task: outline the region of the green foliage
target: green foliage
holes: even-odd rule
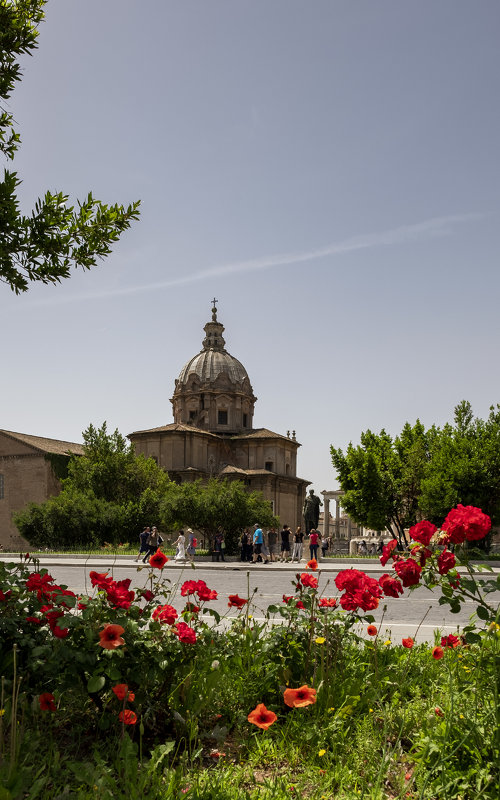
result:
[[[32,504],[14,516],[14,521],[21,533],[32,545],[40,548],[77,545],[90,546],[102,545],[106,542],[117,543],[124,540],[135,540],[140,529],[158,519],[160,505],[175,488],[164,471],[159,468],[153,460],[134,454],[133,446],[116,430],[108,435],[106,422],[99,429],[92,425],[83,433],[84,455],[70,458],[68,469],[68,477],[62,480],[63,488],[61,493],[42,504]]]
[[[406,544],[404,529],[416,522],[421,481],[429,454],[429,435],[418,420],[413,427],[406,423],[400,436],[393,439],[384,429],[378,435],[368,430],[361,434],[361,444],[355,447],[350,443],[345,453],[331,446],[331,455],[341,488],[345,492],[340,502],[349,515],[357,522],[366,527],[378,530],[387,528],[396,533],[401,544]]]
[[[0,184],[0,279],[18,293],[28,290],[30,282],[55,283],[69,277],[71,268],[80,266],[88,270],[111,252],[111,246],[138,216],[139,203],[135,202],[126,208],[117,204],[108,206],[94,199],[90,192],[83,202],[77,201],[77,207],[68,204],[68,194],[47,192],[42,199],[38,199],[30,216],[21,213],[16,190],[21,182],[16,172],[4,170],[4,176]],[[21,138],[14,126],[13,116],[3,108],[17,82],[21,80],[20,56],[32,53],[37,46],[38,26],[44,18],[45,0],[0,0],[0,150],[7,159],[13,159]]]
[[[240,481],[222,481],[212,478],[206,484],[199,481],[181,484],[165,498],[161,508],[160,519],[163,526],[168,528],[177,525],[188,525],[200,531],[211,541],[218,531],[223,532],[228,554],[237,552],[239,535],[242,529],[255,523],[266,526],[277,525],[277,520],[273,515],[271,505],[260,492],[247,492]]]
[[[449,509],[459,503],[482,508],[492,519],[494,524],[500,524],[500,406],[492,406],[487,420],[474,418],[470,403],[464,401],[455,408],[454,425],[447,425],[437,432],[432,443],[430,460],[426,467],[425,475],[421,485],[421,494],[419,505],[422,515],[439,525]]]

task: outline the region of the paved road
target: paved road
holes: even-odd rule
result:
[[[237,593],[241,596],[247,596],[248,587],[252,594],[255,590],[253,616],[260,620],[269,604],[282,604],[283,594],[293,594],[292,582],[299,565],[265,565],[248,566],[237,563],[216,564],[200,563],[194,571],[189,565],[182,568],[169,562],[163,573],[178,596],[170,602],[179,609],[184,602],[177,588],[188,578],[205,580],[209,587],[218,590],[218,599],[208,604],[222,614],[234,614],[234,609],[228,610],[227,595]],[[407,589],[404,596],[398,599],[387,598],[373,614],[378,622],[382,621],[382,631],[396,643],[404,636],[414,636],[418,627],[417,641],[433,641],[435,629],[451,632],[466,624],[475,609],[474,603],[466,602],[459,614],[451,614],[446,607],[438,606],[439,591],[431,592],[424,588],[420,588],[410,594]],[[100,558],[85,561],[80,559],[57,559],[48,557],[44,564],[56,581],[66,584],[72,590],[79,593],[93,593],[88,576],[89,570],[108,571],[117,579],[132,578],[131,588],[148,586],[150,569],[145,567],[141,569],[129,559],[117,559],[113,565],[110,559]],[[320,583],[321,592],[327,596],[338,595],[333,580],[338,571],[354,565],[339,562],[321,564]],[[378,578],[385,570],[374,562],[356,565]],[[500,591],[489,595],[489,602],[500,603]]]

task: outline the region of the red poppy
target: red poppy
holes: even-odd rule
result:
[[[368,635],[372,636],[376,636],[378,632],[377,627],[374,625],[368,625],[367,630]]]
[[[121,639],[121,634],[125,632],[122,626],[115,624],[107,624],[99,634],[100,639],[99,644],[102,647],[106,649],[115,649],[120,646],[126,644],[122,637]]]
[[[311,559],[311,560],[307,562],[307,568],[311,569],[312,570],[317,570],[318,568],[318,563],[316,559],[314,558]]]
[[[414,642],[413,638],[409,637],[402,639],[402,645],[406,648],[410,649],[414,646]]]
[[[303,586],[315,589],[318,587],[318,579],[310,574],[306,573],[302,573],[300,576],[300,580]]]
[[[241,598],[236,594],[234,595],[229,595],[228,598],[229,601],[228,604],[229,607],[235,607],[239,609],[243,607],[248,601],[247,599]]]
[[[167,604],[168,605],[160,605],[154,610],[152,615],[152,619],[157,620],[161,623],[165,623],[171,625],[173,625],[178,616],[177,611],[172,606]]]
[[[317,693],[315,689],[305,685],[295,689],[286,689],[284,692],[284,700],[287,705],[291,707],[304,707],[316,703],[317,697]]]
[[[111,688],[117,698],[121,701],[126,699],[132,702],[135,700],[135,693],[129,692],[127,684],[118,684]]]
[[[152,555],[149,559],[149,563],[151,567],[159,569],[163,569],[164,566],[169,560],[164,554],[161,550],[157,550],[157,552]]]
[[[443,717],[444,717],[444,713],[441,708],[437,707],[435,707],[435,712],[436,716]]]
[[[432,656],[435,660],[439,660],[443,658],[444,654],[444,649],[440,646],[435,646],[432,650]]]
[[[247,717],[248,721],[262,729],[268,729],[277,719],[277,715],[273,712],[267,709],[263,703],[259,703],[253,711]]]
[[[426,520],[424,520],[411,527],[409,531],[409,534],[411,538],[425,546],[429,544],[432,537],[438,529],[434,524]]]
[[[123,709],[119,714],[119,720],[126,725],[132,725],[136,724],[137,720],[137,714],[133,711],[129,709]]]
[[[41,710],[55,712],[57,709],[54,700],[55,700],[54,696],[50,693],[43,693],[38,697],[40,708]]]

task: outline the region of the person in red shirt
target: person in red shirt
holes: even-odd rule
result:
[[[310,558],[313,559],[313,558],[317,560],[318,549],[319,543],[319,536],[318,532],[314,529],[310,531],[309,543],[310,551]]]

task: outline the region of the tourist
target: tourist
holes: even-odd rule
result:
[[[195,556],[197,544],[197,540],[192,529],[188,528],[187,530],[188,536],[188,542],[187,553],[192,561]]]
[[[296,561],[299,563],[302,558],[303,540],[304,536],[300,526],[296,528],[294,536],[294,541],[292,555],[292,562]]]
[[[248,550],[249,546],[250,538],[249,532],[247,528],[245,528],[242,533],[240,539],[240,562],[246,562],[249,558]]]
[[[262,556],[263,532],[259,525],[254,525],[253,542],[253,563],[261,562],[263,561]]]
[[[327,553],[329,546],[329,538],[324,535],[323,534],[321,541],[321,546],[322,558],[326,558]]]
[[[267,536],[268,540],[268,544],[269,558],[272,563],[273,560],[273,555],[276,555],[276,561],[277,559],[277,531],[273,526],[268,532]]]
[[[139,535],[140,550],[135,560],[136,562],[139,561],[142,555],[148,552],[148,541],[151,531],[149,526],[146,526],[143,530]]]
[[[281,534],[281,562],[288,562],[290,553],[290,529],[288,525],[284,525]]]
[[[179,530],[179,535],[177,539],[173,544],[173,546],[176,546],[176,554],[174,560],[178,562],[186,560],[185,545],[185,535],[183,530]]]
[[[148,550],[143,560],[144,564],[150,557],[156,553],[159,547],[163,541],[163,539],[159,533],[156,526],[153,526],[151,533],[147,541],[148,546]]]
[[[309,540],[310,558],[313,559],[313,558],[317,560],[318,555],[319,539],[319,534],[315,529],[311,529],[309,536]]]
[[[222,532],[218,532],[215,537],[214,547],[215,557],[216,562],[222,561],[223,563],[225,560],[224,555],[224,551],[225,547],[224,538]]]
[[[363,556],[367,555],[368,550],[367,549],[367,545],[365,541],[363,540],[362,540],[359,547],[359,554]]]

